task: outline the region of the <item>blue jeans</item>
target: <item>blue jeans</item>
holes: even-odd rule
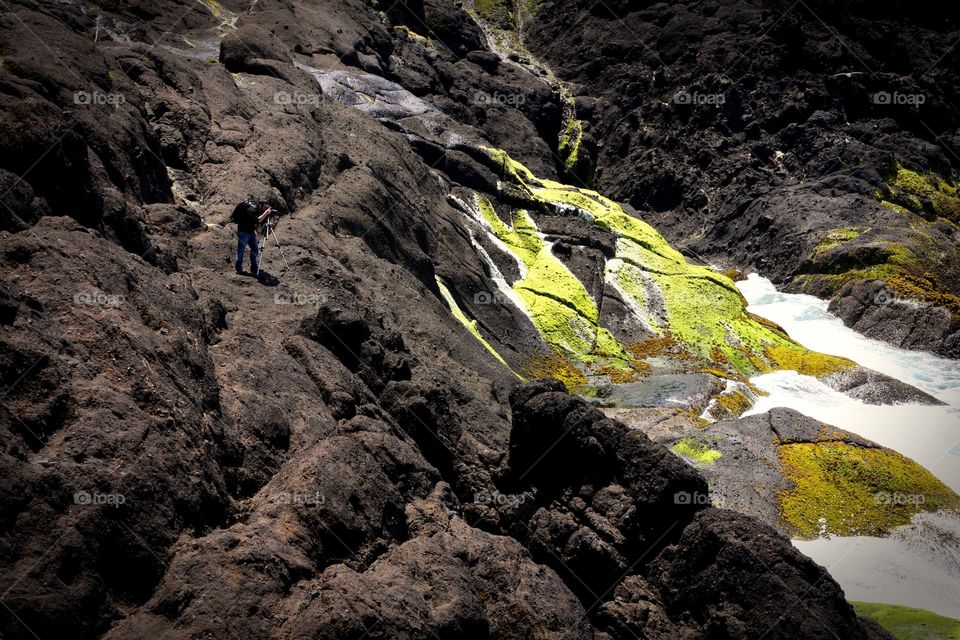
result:
[[[251,272],[256,273],[258,269],[259,257],[258,238],[255,232],[251,233],[238,231],[237,236],[238,240],[237,249],[236,269],[239,273],[243,268],[244,255],[246,247],[250,246],[250,256]]]

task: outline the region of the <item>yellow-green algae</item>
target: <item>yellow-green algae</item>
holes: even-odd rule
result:
[[[792,370],[816,377],[829,375],[854,367],[855,363],[845,358],[811,351],[802,351],[778,345],[772,345],[766,348],[766,354],[771,361],[775,363],[777,369]]]
[[[583,133],[583,126],[581,121],[575,118],[571,118],[565,128],[560,140],[558,151],[566,169],[569,175],[575,173],[580,160],[580,149]]]
[[[221,21],[220,25],[221,29],[224,27],[234,28],[237,20],[237,15],[225,8],[219,0],[199,0],[199,2],[207,8],[213,16]]]
[[[865,245],[879,252],[879,258],[870,265],[862,265],[834,273],[821,274],[808,278],[805,287],[815,281],[834,293],[849,281],[882,280],[895,296],[946,308],[952,312],[954,320],[960,319],[960,299],[941,278],[942,265],[954,260],[955,256],[944,256],[941,249],[925,229],[926,221],[946,220],[955,225],[960,221],[960,198],[955,180],[946,178],[934,172],[917,172],[897,162],[886,170],[886,182],[874,195],[882,205],[909,218],[914,232],[908,245],[899,242],[879,241]],[[824,251],[837,245],[832,231],[813,254],[814,259]],[[842,235],[845,230],[834,230]]]
[[[504,223],[486,198],[478,195],[477,204],[481,215],[498,239],[508,247],[527,271],[513,286],[537,329],[548,343],[564,356],[586,364],[593,363],[597,357],[627,361],[628,355],[609,332],[599,324],[599,310],[586,288],[552,252],[539,235],[535,224],[526,211],[514,211],[511,226]]]
[[[886,241],[878,241],[867,245],[882,252],[881,257],[877,264],[846,270],[839,273],[818,274],[817,279],[821,284],[825,284],[833,291],[837,291],[845,284],[852,281],[867,280],[879,280],[884,282],[894,296],[918,301],[946,308],[952,313],[954,318],[960,318],[960,297],[953,293],[942,281],[936,271],[939,251],[934,245],[925,254],[919,249],[915,250],[898,243]]]
[[[738,418],[749,409],[753,406],[753,401],[746,395],[740,391],[734,390],[721,394],[715,398],[715,404],[711,407],[710,414],[714,419],[720,420]]]
[[[217,0],[199,0],[201,4],[205,5],[210,11],[213,16],[219,18],[223,18],[227,13],[221,3]]]
[[[624,293],[628,302],[632,304],[633,310],[641,321],[654,333],[659,335],[663,334],[663,329],[650,311],[644,272],[634,265],[616,258],[606,262],[605,275],[608,282],[612,282],[620,291]]]
[[[398,24],[393,27],[395,31],[403,34],[408,39],[412,41],[418,42],[424,46],[433,47],[433,42],[428,38],[414,31],[406,25],[402,24]]]
[[[435,277],[438,287],[452,314],[496,359],[509,369],[509,365],[487,340],[480,333],[476,320],[469,319],[459,306],[453,297],[448,288],[439,277]]]
[[[588,381],[583,372],[579,369],[567,358],[559,353],[555,352],[548,354],[536,356],[527,361],[522,369],[524,375],[531,379],[542,378],[554,378],[563,382],[569,392],[574,393],[585,392]]]
[[[792,341],[780,331],[756,319],[745,311],[746,303],[731,279],[709,268],[690,264],[650,225],[625,213],[618,204],[596,192],[538,178],[524,166],[499,149],[485,148],[489,156],[500,166],[502,174],[501,189],[507,196],[524,199],[548,215],[577,215],[617,234],[616,258],[648,275],[659,289],[664,300],[670,332],[694,354],[745,375],[777,369],[792,368],[803,374],[820,375],[855,365],[849,361],[813,353]],[[649,309],[649,303],[640,285],[621,288],[637,307]]]
[[[519,39],[520,35],[519,31],[530,21],[541,5],[542,0],[473,0],[472,11],[475,15],[496,28],[506,32]]]
[[[908,524],[915,513],[960,508],[960,498],[925,468],[901,454],[887,449],[862,447],[835,439],[826,441],[782,444],[778,448],[778,455],[784,476],[792,483],[792,487],[778,494],[781,515],[793,530],[792,534],[802,538],[811,538],[828,534],[847,536],[860,535],[881,536],[897,526]]]
[[[838,228],[830,231],[821,239],[813,253],[813,258],[816,259],[819,255],[861,236],[867,229],[860,227],[849,227],[847,228]]]
[[[920,173],[907,168],[898,162],[889,173],[886,185],[877,192],[876,197],[884,205],[899,211],[905,210],[929,218],[943,217],[954,222],[960,221],[960,197],[957,192],[957,186],[935,172]]]
[[[874,620],[898,640],[960,640],[960,620],[941,616],[923,609],[880,603],[850,602],[859,616],[870,618]]]
[[[567,175],[572,178],[589,182],[592,178],[589,158],[581,156],[581,144],[583,136],[583,122],[577,119],[575,104],[571,98],[565,97],[563,112],[563,124],[558,145],[558,155],[564,165]]]
[[[686,459],[695,467],[704,467],[713,465],[722,457],[722,453],[719,451],[710,447],[709,444],[697,438],[688,437],[682,439],[673,445],[670,449],[673,453]]]

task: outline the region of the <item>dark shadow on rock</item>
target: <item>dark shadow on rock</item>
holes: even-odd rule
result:
[[[272,287],[278,286],[281,282],[279,278],[262,269],[256,277],[258,281],[265,286]]]

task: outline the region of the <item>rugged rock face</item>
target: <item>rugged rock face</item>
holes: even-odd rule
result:
[[[861,625],[826,572],[796,551],[784,536],[740,513],[712,508],[705,479],[639,431],[607,418],[581,400],[560,392],[557,383],[537,382],[515,390],[510,398],[514,413],[509,474],[514,489],[526,482],[533,485],[532,498],[521,505],[517,538],[530,540],[529,547],[560,572],[596,613],[599,625],[614,637],[676,638],[769,637],[874,637]]]
[[[800,363],[825,377],[851,364],[813,354],[747,313],[727,278],[687,262],[627,207],[552,180],[591,172],[578,158],[594,144],[570,118],[569,103],[538,69],[492,52],[485,28],[459,6],[433,0],[397,4],[386,14],[362,2],[190,1],[163,3],[32,3],[12,0],[0,24],[0,181],[5,214],[0,240],[3,476],[5,485],[0,533],[0,629],[5,638],[383,637],[708,638],[879,637],[860,623],[831,578],[775,532],[747,518],[707,506],[705,479],[658,443],[604,416],[553,380],[511,390],[522,367],[582,382],[588,373],[614,380],[628,364],[642,376],[646,359],[718,364],[727,375]],[[621,294],[607,284],[608,266],[617,256],[674,284],[716,302],[741,339],[725,354],[716,336],[699,344],[696,316],[681,313],[676,337],[654,335],[635,313],[640,297],[662,331],[672,320],[668,283]],[[267,244],[261,279],[233,274],[233,229],[225,226],[234,204],[253,191],[287,211],[278,228],[281,245]],[[534,271],[517,254],[542,260],[527,303],[491,304],[483,295],[510,289]],[[535,312],[557,283],[578,283],[575,298],[552,299],[563,313]],[[484,233],[474,213],[518,243]],[[542,226],[517,225],[524,207]],[[556,162],[552,151],[563,140],[569,162]],[[614,351],[630,341],[647,345],[647,351]],[[590,102],[579,98],[576,113],[589,113]]]
[[[792,289],[837,299],[841,317],[870,334],[896,344],[956,357],[960,285],[957,269],[957,173],[960,160],[958,51],[956,16],[923,3],[743,1],[719,5],[713,2],[610,2],[599,6],[586,0],[557,0],[535,15],[535,24],[525,31],[527,46],[571,84],[584,137],[597,145],[595,186],[610,197],[629,202],[670,239],[703,258],[730,267],[755,269]],[[873,311],[875,297],[851,296],[845,285],[881,280],[887,289],[882,305],[907,299],[922,308],[910,313]]]

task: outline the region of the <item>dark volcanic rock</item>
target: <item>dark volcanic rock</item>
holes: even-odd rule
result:
[[[854,281],[844,286],[831,301],[829,310],[842,318],[847,325],[866,335],[904,348],[933,350],[950,357],[960,357],[960,328],[950,310],[931,306],[907,299],[901,299],[888,288],[883,281]]]
[[[438,282],[463,293],[498,290],[455,195],[459,184],[495,193],[497,180],[479,146],[501,146],[540,175],[555,176],[563,97],[545,78],[489,50],[481,30],[462,6],[431,0],[393,5],[385,16],[365,1],[38,3],[15,0],[0,20],[0,183],[8,210],[0,234],[0,356],[3,374],[0,536],[0,633],[4,638],[527,637],[719,637],[714,629],[758,631],[747,607],[771,614],[784,604],[783,588],[818,581],[810,606],[843,638],[861,633],[831,579],[754,523],[704,506],[704,477],[649,438],[604,416],[554,382],[536,382],[511,393],[512,425],[506,395],[515,378],[452,313]],[[235,236],[227,221],[236,202],[249,196],[270,198],[285,213],[261,261],[268,278],[233,275]],[[455,299],[511,368],[545,345],[527,318],[514,308],[459,294]],[[614,299],[597,268],[611,253],[611,235],[558,219],[549,233],[576,271],[593,273],[597,301]],[[659,208],[672,205],[691,183],[670,164],[653,173],[648,186]],[[601,117],[609,106],[582,90],[576,104],[585,117]],[[808,109],[800,97],[784,106],[785,116]],[[800,627],[794,607],[786,612],[787,630]],[[678,47],[691,36],[674,24]],[[738,591],[751,581],[776,588]]]
[[[183,273],[168,276],[70,218],[44,217],[26,233],[4,236],[0,243],[13,318],[1,328],[5,396],[2,413],[4,479],[15,491],[4,491],[4,539],[0,565],[8,591],[3,599],[29,629],[43,637],[59,637],[66,629],[101,634],[126,603],[145,601],[163,575],[170,547],[184,531],[202,532],[223,522],[229,507],[228,468],[235,465],[239,444],[220,419],[220,399],[195,290]],[[3,615],[4,636],[30,636],[18,622]]]
[[[703,638],[841,638],[856,640],[876,637],[867,632],[844,597],[843,592],[824,570],[796,550],[788,540],[769,527],[739,513],[711,508],[698,513],[677,542],[664,550],[651,565],[651,582],[658,587],[667,611],[682,612],[689,622],[699,627]]]
[[[784,638],[808,637],[883,638],[866,630],[826,571],[798,552],[783,534],[742,514],[710,507],[707,484],[700,474],[638,431],[605,417],[582,399],[563,394],[557,381],[539,380],[515,389],[510,396],[515,418],[511,437],[509,489],[528,488],[517,512],[501,511],[501,522],[548,564],[553,566],[594,613],[600,628],[615,638]],[[775,415],[751,418],[767,423],[761,438],[801,436],[815,439],[821,436],[822,425],[793,412],[781,411]]]

